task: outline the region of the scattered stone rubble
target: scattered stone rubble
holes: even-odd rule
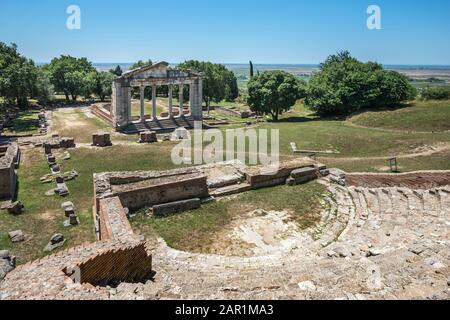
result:
[[[11,256],[9,251],[7,250],[0,250],[0,281],[4,279],[6,275],[7,274],[13,270],[16,266],[16,258],[13,256]]]

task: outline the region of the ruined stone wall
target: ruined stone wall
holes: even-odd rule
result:
[[[129,242],[115,241],[101,241],[72,248],[20,266],[8,274],[0,284],[0,300],[30,299],[73,300],[103,300],[109,298],[109,290],[101,286],[110,281],[139,281],[151,273],[151,255],[141,242],[134,240]],[[107,277],[107,273],[113,277]]]
[[[124,240],[124,241],[136,238],[131,227],[128,220],[121,202],[118,197],[109,198],[100,200],[99,205],[99,228],[100,240]]]
[[[2,157],[0,157],[0,199],[12,199],[15,197],[17,180],[16,169],[18,167],[20,159],[20,151],[17,143],[14,142],[6,146],[4,146],[3,150],[6,148]]]
[[[80,283],[88,283],[95,286],[105,286],[112,282],[129,282],[127,283],[139,282],[146,278],[152,268],[152,256],[147,253],[144,244],[140,244],[131,248],[112,250],[102,253],[89,259],[78,265],[80,272]]]
[[[203,198],[208,196],[207,177],[203,172],[195,168],[182,168],[168,171],[128,172],[106,173],[94,175],[95,211],[98,212],[99,202],[102,199],[114,197],[118,197],[124,207],[131,209],[138,209],[164,203],[195,198]]]
[[[180,177],[170,180],[165,179],[154,184],[147,185],[144,183],[137,183],[129,185],[121,191],[121,188],[113,189],[115,194],[117,194],[124,206],[133,210],[165,203],[194,198],[203,198],[208,196],[207,181],[206,176],[202,175]]]

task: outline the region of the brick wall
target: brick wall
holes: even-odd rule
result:
[[[144,244],[139,245],[131,248],[115,250],[113,250],[103,253],[84,262],[78,266],[80,270],[80,283],[89,283],[95,286],[105,286],[112,282],[141,282],[148,276],[152,269],[152,256],[147,254]]]

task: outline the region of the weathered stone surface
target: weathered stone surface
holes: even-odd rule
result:
[[[0,200],[9,200],[14,199],[16,194],[17,176],[16,169],[18,168],[20,161],[20,150],[18,144],[15,142],[5,144],[0,144]]]
[[[62,234],[54,234],[47,245],[44,249],[44,251],[49,252],[50,252],[58,248],[63,246],[65,244],[66,240]]]
[[[0,250],[0,259],[5,259],[10,257],[10,252],[7,250]]]
[[[316,290],[316,286],[315,286],[314,282],[310,281],[305,281],[298,284],[299,289],[303,291],[314,291]]]
[[[55,234],[51,237],[50,242],[53,244],[59,243],[63,241],[64,241],[64,236],[61,234]]]
[[[140,133],[140,138],[139,143],[154,143],[158,141],[157,138],[156,132],[149,131],[145,131]]]
[[[23,213],[25,209],[24,205],[19,201],[15,201],[17,202],[12,203],[10,207],[8,208],[8,212],[11,214],[15,215],[19,215]]]
[[[15,230],[17,231],[12,231],[8,233],[8,235],[10,239],[13,243],[22,242],[26,239],[25,238],[24,233],[20,230]]]
[[[57,164],[53,164],[55,165],[51,166],[51,170],[52,174],[56,174],[60,173],[61,170],[59,165]]]
[[[93,142],[92,144],[93,146],[102,147],[112,146],[111,138],[109,133],[102,132],[100,133],[93,134],[92,139],[93,137]]]
[[[199,198],[185,200],[153,206],[152,210],[154,215],[160,217],[166,216],[182,212],[199,208],[201,206],[201,202]]]
[[[70,137],[64,137],[60,139],[60,147],[63,148],[74,148],[76,147],[74,138]]]
[[[298,158],[298,159],[282,162],[280,163],[278,168],[272,168],[264,166],[260,166],[252,167],[246,170],[246,180],[252,187],[254,189],[279,185],[286,183],[286,180],[294,170],[314,165],[314,161],[310,159],[306,158]]]
[[[70,225],[75,226],[80,224],[78,223],[80,223],[78,218],[76,214],[70,214],[69,219],[69,221]]]

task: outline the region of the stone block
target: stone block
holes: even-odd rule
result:
[[[157,142],[157,137],[156,132],[150,131],[140,132],[140,138],[139,143],[153,143]]]
[[[50,144],[48,143],[44,143],[46,144],[43,144],[44,151],[46,155],[48,155],[52,154],[52,148]]]
[[[305,167],[303,168],[297,169],[292,171],[290,176],[295,179],[300,179],[304,177],[316,177],[317,175],[317,169],[314,167]]]
[[[251,114],[250,111],[242,111],[240,114],[240,115],[242,119],[246,119],[250,118]]]
[[[74,148],[76,147],[75,143],[74,138],[71,138],[65,137],[60,139],[60,147],[63,148]]]
[[[8,208],[8,212],[11,214],[15,215],[19,215],[23,213],[25,208],[23,204],[19,201],[12,203],[12,205]]]
[[[201,202],[199,198],[195,198],[195,199],[184,200],[158,205],[153,206],[153,213],[155,216],[162,217],[182,212],[199,208],[201,206]]]
[[[93,146],[102,147],[112,146],[110,135],[109,133],[95,133],[97,134],[93,134]]]
[[[52,166],[56,164],[56,157],[54,155],[50,154],[48,154],[47,157],[47,161],[50,166]]]
[[[23,242],[25,239],[25,237],[23,231],[19,230],[15,230],[17,231],[12,231],[8,233],[8,235],[10,239],[13,243]]]

